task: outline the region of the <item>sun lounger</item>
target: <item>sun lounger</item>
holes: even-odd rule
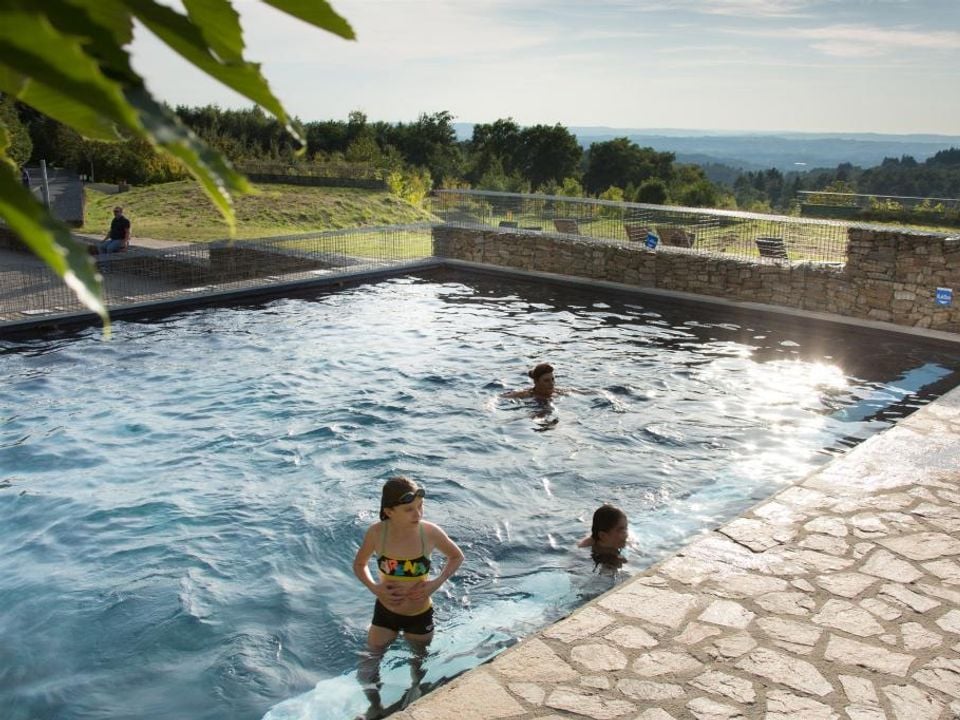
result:
[[[624,226],[627,237],[632,242],[638,242],[645,243],[650,230],[647,226],[634,223],[625,223]]]
[[[657,228],[660,241],[663,245],[686,248],[693,248],[695,239],[693,234],[679,227],[667,227],[661,226]]]
[[[569,218],[557,218],[553,220],[557,232],[562,233],[562,234],[579,235],[580,232],[577,220]]]
[[[503,220],[499,222],[499,227],[504,228],[518,228],[518,222],[512,221]]]
[[[758,237],[755,242],[761,257],[777,259],[788,259],[787,251],[783,239],[778,237]]]

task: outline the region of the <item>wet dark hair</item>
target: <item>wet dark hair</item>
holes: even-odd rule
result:
[[[384,509],[395,507],[402,496],[409,492],[415,492],[419,487],[415,482],[403,476],[396,476],[387,480],[384,484],[382,490],[379,516],[381,521],[387,520]]]
[[[622,520],[626,520],[626,515],[621,509],[609,504],[603,504],[595,511],[592,519],[591,536],[595,543],[599,540],[599,533],[611,530]],[[591,548],[591,558],[594,563],[595,571],[601,566],[616,570],[621,567],[623,560],[619,550],[598,549],[596,544]]]
[[[626,514],[620,509],[615,506],[608,504],[603,504],[594,512],[592,521],[591,536],[595,542],[599,537],[599,533],[611,530],[623,519],[626,519]]]
[[[545,374],[554,372],[554,368],[549,363],[540,363],[527,373],[529,377],[535,381]]]

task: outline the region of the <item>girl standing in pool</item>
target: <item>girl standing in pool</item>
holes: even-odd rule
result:
[[[409,478],[395,477],[388,480],[381,490],[380,521],[370,526],[354,559],[353,568],[355,575],[376,597],[372,621],[368,632],[367,655],[361,663],[358,676],[372,705],[366,717],[379,717],[382,710],[379,692],[379,664],[388,647],[401,634],[414,651],[415,659],[412,669],[414,684],[412,690],[416,691],[422,678],[422,662],[433,636],[433,611],[431,597],[460,566],[464,558],[462,551],[437,525],[422,520],[425,491]],[[447,558],[443,570],[434,578],[430,578],[432,550],[437,550]],[[377,557],[377,578],[370,573],[369,560],[375,553]]]
[[[607,570],[619,570],[627,560],[621,554],[628,538],[628,522],[626,514],[619,508],[605,503],[595,511],[592,520],[591,534],[580,541],[577,547],[587,547],[591,549],[591,557],[595,564],[595,568],[600,567]]]

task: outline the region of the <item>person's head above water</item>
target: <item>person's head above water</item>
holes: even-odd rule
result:
[[[604,504],[595,511],[592,519],[591,536],[594,542],[594,547],[600,547],[619,550],[625,547],[628,534],[628,523],[626,514],[620,509],[610,504]]]
[[[410,479],[402,476],[397,476],[389,479],[383,484],[379,516],[381,520],[388,520],[388,514],[384,511],[402,505],[408,505],[425,496],[425,490]]]
[[[540,363],[527,373],[534,383],[534,392],[538,395],[549,395],[553,392],[555,383],[553,366],[547,363]]]

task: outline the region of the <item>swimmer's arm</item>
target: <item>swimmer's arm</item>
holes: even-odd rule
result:
[[[417,585],[424,590],[427,596],[431,595],[438,589],[457,571],[464,561],[464,554],[456,544],[446,534],[442,529],[431,523],[424,523],[426,527],[428,536],[434,547],[447,558],[443,569],[439,575],[423,583]]]
[[[363,585],[379,599],[395,603],[403,600],[403,594],[391,584],[385,583],[379,583],[374,580],[369,568],[369,561],[376,549],[376,540],[378,536],[379,522],[369,528],[353,561],[353,572]]]

